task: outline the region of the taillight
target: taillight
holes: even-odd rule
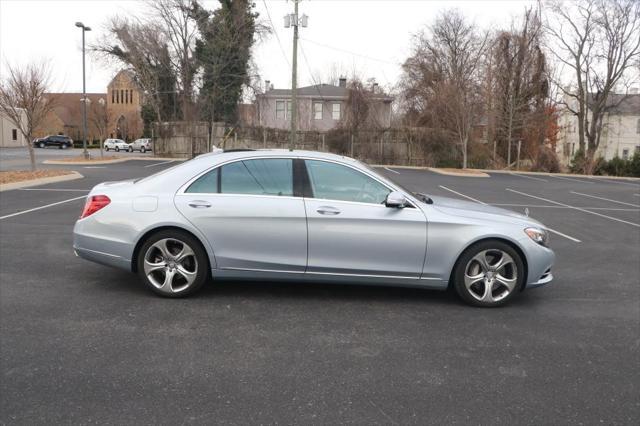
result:
[[[105,195],[95,195],[87,198],[84,208],[80,217],[82,219],[91,215],[96,212],[105,207],[109,204],[111,200]]]

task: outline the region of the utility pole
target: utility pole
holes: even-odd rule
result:
[[[293,27],[293,45],[292,68],[292,85],[291,106],[289,150],[291,151],[295,148],[297,140],[297,68],[297,56],[298,30],[299,24],[303,27],[307,27],[307,16],[303,14],[301,19],[299,18],[298,7],[299,0],[293,0],[294,4],[294,13],[285,16],[285,28]],[[285,104],[285,114],[288,112]]]
[[[86,94],[85,59],[85,32],[92,31],[90,27],[86,26],[81,22],[76,22],[75,26],[82,29],[82,63],[83,85],[83,96],[82,100],[83,106],[83,155],[85,159],[89,159],[89,155],[87,149],[87,110],[86,112],[88,102]]]

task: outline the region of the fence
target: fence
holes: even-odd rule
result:
[[[441,130],[425,128],[406,128],[382,129],[380,130],[361,130],[335,129],[327,132],[307,131],[298,131],[295,149],[328,152],[349,156],[371,164],[387,164],[419,166],[460,167],[461,157],[459,149],[450,142],[452,136],[444,134]],[[153,129],[155,155],[162,156],[191,158],[201,153],[210,152],[214,146],[225,149],[287,149],[289,145],[289,131],[280,129],[257,127],[237,127],[229,128],[220,123],[214,123],[209,134],[209,125],[205,122],[172,122],[168,123],[154,123]],[[470,165],[474,166],[474,161],[470,160]]]

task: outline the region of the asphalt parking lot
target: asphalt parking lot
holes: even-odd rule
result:
[[[508,306],[498,309],[475,309],[462,304],[453,294],[415,289],[289,283],[215,282],[190,299],[169,300],[155,297],[131,274],[84,261],[73,256],[71,231],[89,189],[98,182],[144,176],[174,164],[161,161],[133,161],[96,168],[75,167],[85,179],[0,193],[0,357],[2,373],[0,392],[1,424],[101,423],[112,424],[552,424],[637,424],[640,417],[640,182],[624,180],[496,173],[487,178],[452,177],[421,170],[394,168],[380,170],[409,188],[430,194],[465,198],[522,212],[527,207],[531,215],[553,229],[552,245],[557,255],[553,284],[523,293]]]

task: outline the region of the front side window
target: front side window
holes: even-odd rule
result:
[[[367,203],[377,204],[381,204],[385,202],[387,195],[391,192],[389,188],[372,178],[363,173],[348,167],[338,164],[315,160],[306,160],[305,163],[309,176],[314,198]]]
[[[317,120],[322,120],[323,116],[323,104],[320,102],[314,102],[313,106],[314,110],[314,119]]]
[[[339,103],[333,103],[332,106],[332,119],[335,120],[340,120],[341,116],[341,104]]]

